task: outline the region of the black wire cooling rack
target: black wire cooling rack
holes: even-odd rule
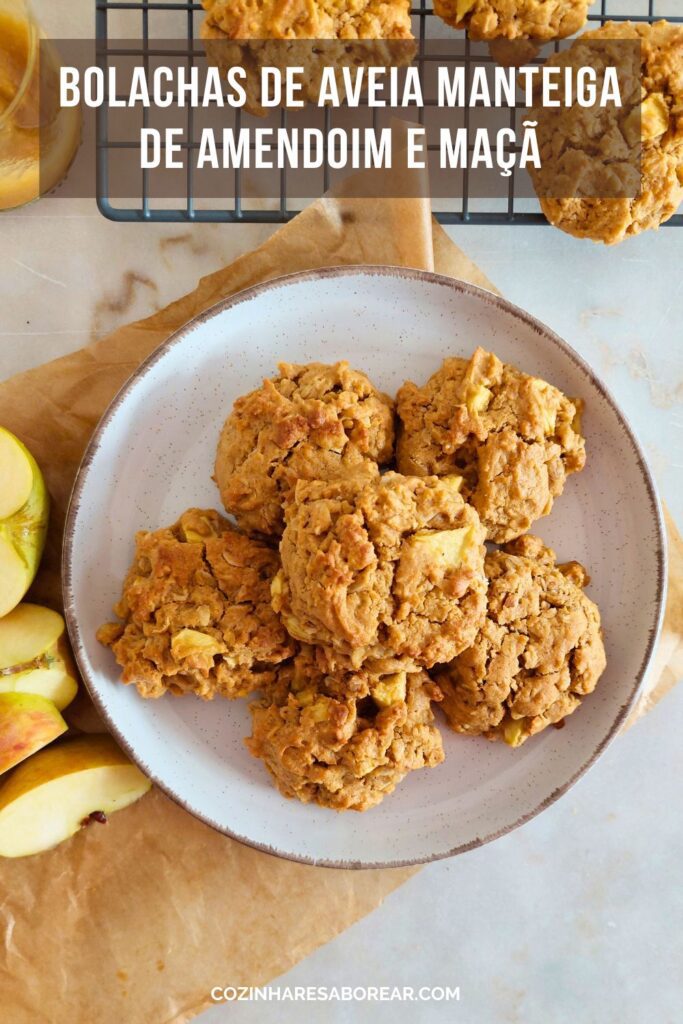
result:
[[[141,170],[139,196],[127,201],[113,201],[110,195],[109,162],[113,149],[135,149],[138,144],[111,139],[109,128],[109,112],[105,104],[97,110],[97,200],[100,211],[112,221],[143,222],[283,223],[294,217],[306,203],[289,196],[285,172],[279,177],[279,196],[275,202],[251,202],[243,193],[241,171],[235,171],[233,196],[219,205],[196,199],[192,161],[188,160],[182,199],[164,203],[151,196],[149,173]],[[140,49],[135,52],[144,58],[154,48],[154,39],[179,38],[188,45],[177,52],[190,64],[204,52],[199,41],[199,27],[204,16],[201,4],[186,0],[96,0],[96,34],[100,61],[117,54],[115,40],[140,38]],[[475,198],[468,193],[468,179],[465,171],[461,198],[446,201],[433,200],[434,214],[442,224],[502,225],[513,224],[537,225],[547,223],[535,199],[521,199],[517,194],[514,168],[504,197],[485,199]],[[601,24],[608,20],[650,22],[663,18],[683,24],[682,0],[596,0],[587,15],[590,23]],[[414,0],[412,11],[414,33],[418,42],[416,61],[422,73],[427,59],[426,50],[434,29],[442,25],[427,0]],[[481,47],[458,34],[456,38],[464,46],[456,58],[467,64],[489,60]],[[184,148],[196,150],[195,113],[187,109]],[[683,213],[667,221],[668,226],[683,226]],[[330,170],[325,166],[322,185],[325,190],[330,183]],[[516,128],[517,109],[510,110],[510,126]],[[148,126],[148,111],[143,111],[143,128]],[[325,111],[325,124],[329,129],[330,115]],[[286,127],[286,114],[281,114],[281,125]],[[237,128],[241,120],[237,111]]]

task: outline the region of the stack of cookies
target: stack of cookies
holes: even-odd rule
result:
[[[561,725],[595,686],[605,666],[599,612],[583,591],[589,577],[576,561],[557,566],[554,553],[528,531],[562,493],[567,476],[582,469],[585,461],[579,402],[479,348],[469,360],[450,357],[422,387],[406,382],[394,401],[347,364],[280,365],[278,376],[236,401],[219,437],[214,476],[230,521],[212,510],[188,509],[172,527],[137,535],[135,557],[115,610],[120,621],[102,626],[98,638],[113,650],[125,683],[133,683],[143,697],[193,693],[203,698],[259,696],[251,705],[253,728],[246,745],[266,765],[282,794],[336,809],[364,810],[376,804],[412,770],[438,765],[445,756],[434,710],[455,733],[503,741],[514,748],[549,725]]]

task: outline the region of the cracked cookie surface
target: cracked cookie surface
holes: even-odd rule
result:
[[[449,725],[457,732],[504,741],[515,747],[552,724],[561,722],[579,707],[583,698],[594,690],[606,664],[598,607],[582,592],[589,579],[577,562],[556,566],[555,554],[537,538],[527,535],[486,556],[486,570],[489,581],[487,618],[473,645],[434,677],[445,695],[442,706]]]
[[[509,39],[535,39],[544,41],[562,38],[575,34],[585,23],[590,0],[434,0],[434,12],[448,24],[458,29],[466,29],[473,40]]]
[[[309,0],[202,0],[209,24],[218,27],[229,39],[412,39],[409,0]]]
[[[504,363],[479,347],[470,360],[449,357],[422,388],[409,381],[397,392],[398,431],[397,462],[400,472],[424,476],[460,474],[463,478],[462,494],[476,508],[489,540],[502,543],[524,534],[534,521],[550,512],[554,499],[562,493],[567,475],[582,469],[585,462],[585,443],[579,429],[580,402],[566,398],[557,388]]]
[[[277,552],[235,530],[229,522],[212,510],[190,509],[171,527],[137,534],[135,559],[125,579],[121,599],[114,609],[121,622],[105,624],[98,632],[98,640],[111,648],[122,670],[123,683],[135,684],[142,697],[156,698],[168,691],[178,695],[191,692],[207,700],[218,694],[229,698],[244,696],[272,681],[274,666],[294,654],[294,644],[270,605],[270,584],[280,565]]]
[[[264,698],[252,704],[252,734],[245,742],[253,755],[263,760],[282,795],[340,810],[365,810],[378,804],[411,771],[440,764],[444,756],[440,733],[435,724],[430,702],[441,699],[439,688],[421,671],[367,669],[327,672],[321,668],[314,649],[304,647],[291,664],[280,669],[277,684],[267,689]]]
[[[622,106],[535,110],[543,168],[531,172],[544,214],[553,225],[574,236],[613,245],[649,229],[654,229],[675,214],[683,199],[683,26],[660,21],[654,24],[608,23],[599,29],[584,33],[568,50],[552,57],[548,63],[561,67],[606,66],[621,67]],[[635,46],[625,49],[624,40],[631,40]]]
[[[263,67],[299,67],[298,85],[302,86],[297,98],[318,104],[326,67],[336,69],[335,79],[340,90],[344,88],[344,68],[354,73],[358,67],[386,67],[408,65],[414,57],[417,47],[412,34],[409,0],[282,0],[237,0],[236,4],[221,0],[203,0],[207,15],[200,29],[210,63],[219,67],[224,75],[231,66],[241,66],[246,72],[245,88],[246,98],[245,109],[258,116],[267,116],[273,108],[263,106],[262,75]]]
[[[356,477],[334,482],[299,482],[286,511],[286,527],[280,547],[283,569],[273,583],[273,604],[292,635],[305,642],[331,646],[348,653],[357,665],[364,657],[393,656],[410,658],[418,665],[427,667],[450,658],[470,644],[484,616],[486,582],[483,571],[484,533],[477,514],[459,495],[460,478],[410,478],[391,472],[372,482]]]
[[[327,480],[360,473],[372,478],[378,475],[378,467],[393,458],[394,428],[393,401],[377,390],[365,375],[350,368],[346,361],[332,365],[313,363],[306,365],[279,364],[280,376],[273,380],[266,379],[259,389],[237,399],[220,435],[215,466],[215,478],[225,507],[247,531],[279,536],[283,528],[283,505],[297,480]]]
[[[233,66],[243,67],[247,74],[244,86],[247,96],[245,110],[262,118],[272,111],[263,105],[262,68],[300,68],[298,84],[302,87],[297,98],[318,103],[326,67],[336,69],[335,77],[340,91],[344,88],[343,72],[346,67],[354,74],[357,67],[387,68],[406,65],[413,60],[417,47],[411,28],[410,0],[305,0],[240,0],[236,3],[228,3],[223,0],[204,0],[207,15],[200,30],[209,61],[225,74]]]

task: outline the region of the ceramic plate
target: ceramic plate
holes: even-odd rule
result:
[[[552,803],[596,760],[623,722],[643,680],[658,633],[664,600],[665,546],[658,499],[642,453],[622,414],[595,375],[567,344],[521,310],[488,292],[436,275],[391,268],[345,268],[283,278],[241,293],[201,315],[151,355],[117,396],[94,435],[77,478],[66,527],[64,574],[66,615],[76,657],[91,694],[115,736],[148,776],[197,817],[243,842],[284,857],[331,866],[386,866],[431,860],[471,849],[520,825]],[[250,721],[246,702],[166,697],[156,701],[141,700],[134,687],[120,685],[115,660],[95,639],[96,628],[110,617],[133,553],[134,531],[170,524],[189,506],[221,507],[211,476],[218,434],[235,398],[275,373],[277,362],[337,361],[343,357],[391,394],[408,378],[421,383],[438,368],[444,355],[470,355],[477,343],[586,402],[587,469],[571,477],[550,516],[536,524],[536,532],[557,551],[560,561],[579,559],[593,576],[588,592],[602,612],[609,665],[596,691],[561,730],[549,729],[517,750],[443,731],[447,759],[437,768],[412,773],[380,806],[362,814],[337,812],[284,799],[271,783],[263,764],[250,756],[243,743]]]

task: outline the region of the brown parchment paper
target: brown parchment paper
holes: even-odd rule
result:
[[[19,861],[0,861],[0,920],[4,936],[0,965],[0,1018],[9,1024],[182,1024],[211,1004],[211,987],[266,983],[379,905],[385,897],[418,869],[346,871],[317,868],[282,861],[243,846],[203,825],[154,789],[135,805],[113,816],[105,828],[91,827],[51,852]],[[109,401],[143,358],[183,323],[221,298],[282,273],[338,264],[381,263],[432,270],[494,289],[488,280],[431,219],[429,204],[423,200],[369,200],[323,197],[254,251],[201,281],[193,292],[145,320],[122,328],[98,343],[0,384],[0,422],[25,440],[43,468],[55,507],[44,565],[30,597],[60,607],[59,552],[66,503],[82,452],[94,427]],[[651,685],[635,714],[642,714],[683,675],[683,544],[669,521],[671,570],[666,624]],[[83,728],[98,728],[84,698],[80,698],[71,719]]]

